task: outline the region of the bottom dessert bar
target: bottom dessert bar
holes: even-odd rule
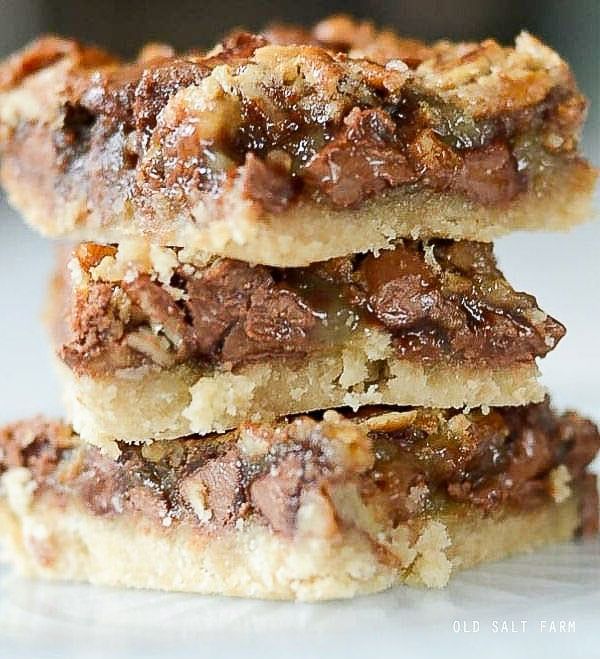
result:
[[[81,441],[68,425],[36,419],[14,424],[0,431],[0,534],[9,558],[24,574],[113,585],[251,597],[314,600],[349,597],[404,583],[443,587],[455,570],[598,530],[598,496],[595,478],[585,470],[600,446],[600,436],[592,423],[572,413],[557,416],[546,402],[525,407],[462,412],[427,409],[376,408],[345,417],[332,411],[269,425],[247,424],[226,435],[188,438],[138,447],[124,444],[116,461]]]

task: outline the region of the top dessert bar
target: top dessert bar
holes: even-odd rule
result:
[[[312,31],[277,25],[258,36],[236,31],[208,53],[192,52],[178,56],[166,45],[148,45],[134,63],[125,63],[99,49],[56,37],[44,37],[7,59],[0,69],[0,127],[1,177],[13,203],[31,223],[49,235],[114,243],[132,237],[274,266],[298,266],[351,253],[383,248],[399,237],[435,237],[488,240],[517,228],[565,228],[585,218],[597,173],[578,153],[577,144],[587,105],[568,66],[557,54],[528,33],[519,34],[513,47],[503,47],[496,42],[427,44],[337,16],[316,25]]]

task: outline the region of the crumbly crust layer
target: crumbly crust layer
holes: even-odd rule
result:
[[[377,590],[402,581],[441,587],[461,560],[466,565],[581,532],[594,534],[598,528],[598,502],[595,478],[584,471],[600,446],[597,428],[574,414],[556,416],[546,404],[518,409],[501,407],[486,414],[419,409],[370,409],[348,420],[329,410],[320,420],[303,417],[272,425],[247,424],[224,437],[192,438],[142,447],[124,446],[115,461],[80,440],[68,426],[39,419],[15,424],[0,430],[0,466],[4,541],[11,545],[17,562],[36,574],[89,579],[96,582],[264,597],[330,598]],[[121,562],[133,547],[149,558],[160,558],[153,581],[142,560],[135,571],[121,571]],[[468,551],[468,541],[482,538],[490,534],[482,549]],[[103,547],[106,569],[98,569],[96,554]],[[530,524],[527,534],[511,538],[508,531],[523,528]]]
[[[332,407],[348,407],[355,409],[365,405],[396,404],[434,406],[454,408],[500,405],[518,406],[541,401],[546,392],[538,380],[538,370],[534,365],[485,373],[475,369],[424,368],[420,365],[401,362],[380,352],[382,337],[367,336],[364,341],[357,341],[336,356],[314,359],[300,367],[288,362],[250,366],[237,373],[224,372],[207,376],[185,366],[164,370],[135,369],[127,373],[128,377],[100,377],[78,376],[61,362],[57,362],[68,418],[84,439],[113,453],[115,437],[130,443],[149,442],[152,438],[175,439],[190,433],[203,434],[228,430],[246,421],[269,422],[281,416]],[[382,364],[386,364],[389,374],[381,375]]]
[[[142,234],[161,244],[183,245],[227,255],[244,250],[246,259],[276,265],[294,265],[382,246],[392,237],[414,234],[482,238],[525,225],[561,225],[579,218],[593,185],[596,173],[576,155],[576,141],[586,107],[568,68],[557,55],[529,35],[520,35],[514,48],[503,48],[491,40],[478,44],[422,44],[400,39],[387,55],[369,55],[366,37],[324,38],[318,45],[275,45],[282,37],[235,34],[208,55],[167,56],[164,49],[146,52],[142,61],[126,66],[68,40],[41,41],[3,65],[0,99],[4,182],[12,198],[34,224],[54,235],[83,235],[102,242]],[[336,248],[336,224],[343,229],[350,247]],[[367,233],[351,238],[353,221],[367,225]],[[541,188],[556,194],[555,203],[539,198]],[[270,255],[256,235],[270,233]],[[293,245],[304,232],[310,236],[310,244]],[[320,25],[314,32],[325,36],[332,26]],[[397,208],[390,221],[384,216],[390,204]],[[439,200],[439,216],[426,208]],[[373,32],[368,39],[378,45],[382,36]],[[417,214],[407,221],[410,206],[416,206]],[[362,54],[378,61],[355,59]]]
[[[533,511],[483,517],[476,513],[456,519],[433,519],[414,543],[395,541],[398,554],[406,557],[395,566],[384,560],[362,534],[347,530],[334,542],[311,538],[302,543],[286,541],[261,527],[252,527],[200,542],[183,529],[158,531],[136,518],[104,520],[69,504],[63,510],[39,501],[25,512],[12,509],[5,499],[0,499],[0,536],[11,565],[25,576],[49,579],[84,581],[99,585],[266,599],[316,601],[349,598],[376,592],[404,583],[412,586],[443,587],[456,571],[572,538],[579,523],[577,494],[561,504],[548,504]],[[408,531],[402,524],[398,529],[399,536]]]

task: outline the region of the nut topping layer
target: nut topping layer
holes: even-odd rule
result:
[[[514,291],[497,268],[490,244],[446,241],[405,241],[379,255],[353,256],[295,269],[270,268],[222,258],[194,264],[185,261],[182,250],[158,248],[153,263],[140,264],[123,248],[84,243],[78,247],[70,267],[76,281],[67,282],[62,274],[62,294],[67,300],[70,329],[60,340],[62,358],[77,372],[100,375],[149,363],[167,367],[182,363],[235,368],[254,361],[305,356],[340,349],[355,333],[376,329],[388,332],[396,356],[422,363],[439,363],[497,368],[529,363],[551,350],[564,334],[564,327],[538,309],[534,297]]]
[[[222,437],[189,437],[182,441],[159,442],[143,447],[124,445],[117,461],[104,456],[99,449],[82,443],[71,429],[61,424],[37,420],[15,424],[0,431],[0,472],[15,467],[28,467],[36,484],[34,496],[75,497],[96,515],[141,514],[163,525],[185,522],[215,533],[253,517],[263,521],[279,534],[291,535],[298,531],[298,512],[308,501],[334,529],[345,518],[334,514],[336,503],[345,495],[347,516],[349,500],[367,508],[390,526],[465,503],[489,513],[504,505],[527,510],[553,499],[559,501],[570,494],[571,489],[589,481],[585,469],[600,447],[600,437],[594,425],[572,413],[557,416],[546,403],[518,408],[497,408],[485,415],[476,410],[467,414],[420,408],[394,411],[371,409],[349,420],[330,410],[319,420],[303,416],[274,426],[248,424]],[[597,518],[597,501],[591,497],[591,488],[584,488],[585,531],[594,532],[591,522]]]
[[[522,33],[510,49],[493,42],[426,44],[338,16],[318,24],[311,32],[277,25],[260,35],[235,32],[210,52],[175,55],[168,47],[147,48],[135,63],[123,64],[105,53],[68,40],[45,37],[7,60],[0,69],[0,124],[4,156],[19,162],[26,157],[45,182],[51,181],[69,199],[84,195],[106,213],[133,204],[136,211],[161,221],[161,203],[188,212],[203,202],[220,198],[234,187],[266,213],[278,213],[306,200],[339,209],[360,207],[366,199],[401,186],[453,192],[484,206],[506,203],[528,189],[530,180],[565,159],[576,158],[577,139],[586,108],[568,67],[558,55],[528,34]]]

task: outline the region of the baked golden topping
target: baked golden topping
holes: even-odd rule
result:
[[[166,203],[188,209],[240,186],[244,197],[269,213],[278,213],[306,199],[336,208],[358,208],[369,198],[401,186],[456,192],[485,206],[506,203],[528,188],[529,181],[557,158],[573,158],[586,105],[564,60],[532,36],[523,32],[511,48],[494,42],[425,44],[339,16],[319,24],[310,32],[288,27],[274,27],[259,36],[236,32],[207,54],[174,55],[166,46],[150,46],[133,64],[117,64],[111,56],[68,40],[46,37],[6,61],[0,71],[0,115],[5,153],[9,158],[26,140],[51,140],[48,164],[55,183],[68,195],[84,189],[99,206],[130,202],[142,213],[156,214],[156,194],[164,197]]]

